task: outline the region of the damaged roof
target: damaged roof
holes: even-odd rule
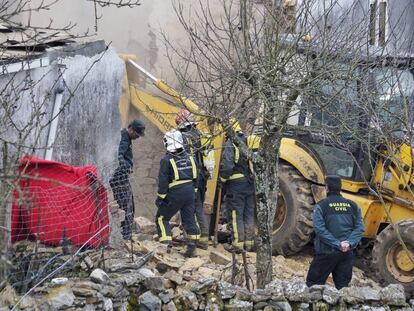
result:
[[[55,30],[49,30],[37,29],[32,27],[10,26],[0,23],[0,75],[12,73],[37,67],[49,66],[49,64],[58,58],[72,57],[76,55],[83,55],[89,57],[100,53],[107,49],[107,46],[103,40],[84,40],[75,37],[67,32]]]
[[[45,53],[47,49],[54,47],[61,47],[75,42],[74,37],[67,33],[54,30],[41,30],[31,27],[9,26],[11,25],[0,24],[0,63],[10,63],[18,61],[36,58]]]

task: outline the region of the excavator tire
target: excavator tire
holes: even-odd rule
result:
[[[377,237],[372,252],[372,263],[373,267],[377,272],[377,274],[383,284],[399,283],[403,285],[405,289],[407,297],[414,297],[414,264],[403,249],[392,226],[388,225]],[[414,219],[408,219],[396,223],[398,230],[410,253],[412,258],[414,258]]]
[[[290,255],[296,253],[302,249],[310,240],[313,229],[312,217],[314,200],[312,194],[310,183],[293,167],[285,162],[280,162],[279,186],[278,205],[273,225],[273,238],[272,242],[274,255]]]

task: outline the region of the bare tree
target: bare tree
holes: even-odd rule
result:
[[[378,68],[378,76],[388,57],[385,47],[386,40],[377,48],[369,48],[368,30],[372,23],[372,15],[360,1],[348,2],[344,6],[342,1],[263,1],[222,1],[222,14],[214,14],[209,2],[199,2],[199,10],[188,9],[183,2],[177,2],[175,8],[181,23],[187,34],[189,47],[179,48],[165,36],[170,53],[171,63],[181,84],[182,92],[201,104],[207,115],[223,124],[228,124],[230,116],[239,119],[244,126],[261,137],[257,154],[243,150],[254,163],[256,182],[257,216],[258,222],[257,287],[262,288],[272,280],[272,253],[289,254],[299,251],[310,239],[312,228],[312,205],[318,196],[313,194],[313,186],[324,184],[323,173],[308,165],[301,171],[291,163],[279,157],[289,138],[298,145],[303,137],[326,148],[325,152],[330,158],[322,166],[332,173],[342,172],[342,176],[347,177],[347,170],[357,164],[359,173],[371,177],[364,180],[368,185],[371,180],[377,166],[371,165],[368,170],[357,154],[357,149],[367,156],[367,161],[377,159],[380,154],[377,149],[379,142],[374,139],[387,137],[381,124],[381,132],[373,133],[375,126],[385,110],[390,109],[388,100],[378,105],[378,99],[384,91],[377,86],[386,82],[395,85],[401,72],[390,71],[388,77],[383,76],[372,82],[372,68]],[[385,131],[390,135],[395,127],[403,124],[402,119]],[[288,190],[295,200],[283,196],[284,188]],[[351,154],[351,163],[345,163],[344,154]],[[380,196],[379,191],[369,188],[374,196]],[[296,18],[292,22],[292,9]],[[392,34],[394,29],[390,27],[388,31]],[[297,162],[305,161],[298,157]]]
[[[58,4],[60,0],[40,1],[2,1],[0,5],[0,59],[2,66],[0,92],[0,142],[1,146],[0,173],[0,272],[1,284],[6,278],[6,270],[8,264],[7,253],[7,246],[9,239],[9,214],[13,191],[18,191],[17,185],[20,178],[31,178],[25,175],[24,169],[19,171],[19,160],[25,155],[43,155],[47,148],[51,147],[49,142],[45,142],[45,132],[64,110],[68,108],[75,93],[93,67],[100,61],[104,53],[93,62],[89,68],[85,68],[85,74],[73,88],[69,88],[65,82],[65,68],[58,65],[44,70],[38,75],[34,74],[29,71],[39,65],[35,62],[42,62],[42,57],[48,47],[62,46],[75,40],[93,35],[87,30],[80,34],[74,32],[74,24],[70,22],[62,27],[55,27],[55,21],[51,20],[46,26],[38,26],[31,23],[30,18],[31,14],[38,14],[51,9]],[[96,31],[100,16],[98,12],[98,7],[110,6],[123,7],[134,7],[141,4],[138,0],[103,1],[87,0],[95,3],[95,25]],[[52,111],[53,103],[65,91],[68,95],[56,111]],[[50,80],[48,91],[42,89],[44,80]],[[22,15],[29,16],[29,20],[24,25],[20,22]]]

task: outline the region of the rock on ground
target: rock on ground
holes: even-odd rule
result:
[[[138,299],[140,310],[147,311],[157,311],[161,310],[161,300],[150,291],[148,291],[140,295]]]

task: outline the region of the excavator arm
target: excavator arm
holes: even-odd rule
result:
[[[184,108],[192,112],[198,122],[197,127],[202,134],[202,142],[205,151],[204,156],[204,162],[210,173],[210,178],[207,183],[207,189],[205,201],[205,212],[209,214],[213,212],[217,186],[218,174],[219,165],[214,164],[219,163],[220,159],[224,136],[218,124],[209,124],[208,118],[204,117],[204,113],[201,108],[189,99],[181,95],[163,81],[155,77],[135,62],[136,57],[132,55],[120,55],[126,65],[126,72],[123,83],[123,91],[119,103],[119,107],[123,124],[126,125],[128,121],[128,117],[132,111],[131,110],[136,109],[163,133],[164,133],[176,127],[175,120],[177,112]],[[148,93],[140,87],[140,80],[143,76],[151,81],[153,85],[169,97],[175,101],[175,104],[162,97],[158,97]]]
[[[123,83],[123,92],[120,99],[119,106],[123,124],[126,125],[128,121],[127,119],[131,110],[131,106],[139,111],[143,115],[163,133],[175,127],[175,115],[181,109],[164,99],[150,94],[139,87],[140,77],[140,70],[142,70],[150,77],[154,78],[148,73],[134,62],[135,56],[129,55],[121,55],[125,62],[126,68],[126,72]]]

